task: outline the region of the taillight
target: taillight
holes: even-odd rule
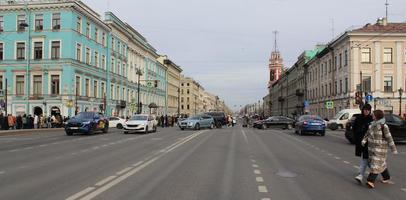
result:
[[[304,121],[303,124],[306,125],[309,123],[306,121]]]

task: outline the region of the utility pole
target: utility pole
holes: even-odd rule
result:
[[[25,24],[18,24],[18,26],[23,26],[28,28],[27,41],[27,51],[26,75],[26,96],[27,100],[26,105],[26,111],[27,115],[30,114],[30,107],[29,109],[30,103],[30,66],[31,48],[31,30],[30,26],[31,18],[30,13],[28,7],[28,1],[25,1],[26,19],[26,20]]]
[[[138,75],[137,91],[138,95],[137,93],[138,97],[137,104],[137,114],[141,114],[140,110],[141,112],[140,97],[140,77],[142,74],[142,73],[141,69],[138,68],[136,72],[137,76]]]
[[[385,6],[386,8],[386,19],[388,22],[388,8],[390,4],[389,5],[388,0],[386,0]]]
[[[5,92],[5,113],[7,117],[8,114],[8,107],[7,109],[8,105],[8,100],[7,102],[8,96],[8,80],[6,77],[5,82],[5,89],[6,87]]]

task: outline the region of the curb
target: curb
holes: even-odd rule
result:
[[[12,130],[0,131],[0,136],[20,135],[38,133],[40,134],[45,132],[56,131],[64,130],[64,128],[46,128],[44,129],[28,129]]]

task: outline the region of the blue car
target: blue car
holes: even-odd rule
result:
[[[192,129],[199,130],[202,128],[208,128],[213,129],[215,126],[215,122],[212,116],[208,115],[196,115],[198,116],[191,117],[186,119],[179,122],[179,126],[181,130],[188,129]]]
[[[97,131],[102,131],[100,132],[106,133],[108,132],[109,122],[107,118],[103,116],[103,114],[95,112],[82,112],[70,119],[69,119],[65,125],[65,130],[66,134],[70,136],[74,134],[75,133],[79,133],[92,134]]]
[[[326,123],[320,116],[312,115],[304,115],[300,117],[299,117],[296,123],[295,124],[295,133],[299,134],[300,135],[304,135],[304,133],[311,133],[320,134],[321,136],[325,136],[326,124]]]

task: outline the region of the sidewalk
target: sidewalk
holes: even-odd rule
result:
[[[40,133],[53,131],[57,131],[64,130],[64,128],[43,128],[41,129],[23,129],[5,130],[0,130],[0,136],[18,135],[27,134],[36,133]]]

